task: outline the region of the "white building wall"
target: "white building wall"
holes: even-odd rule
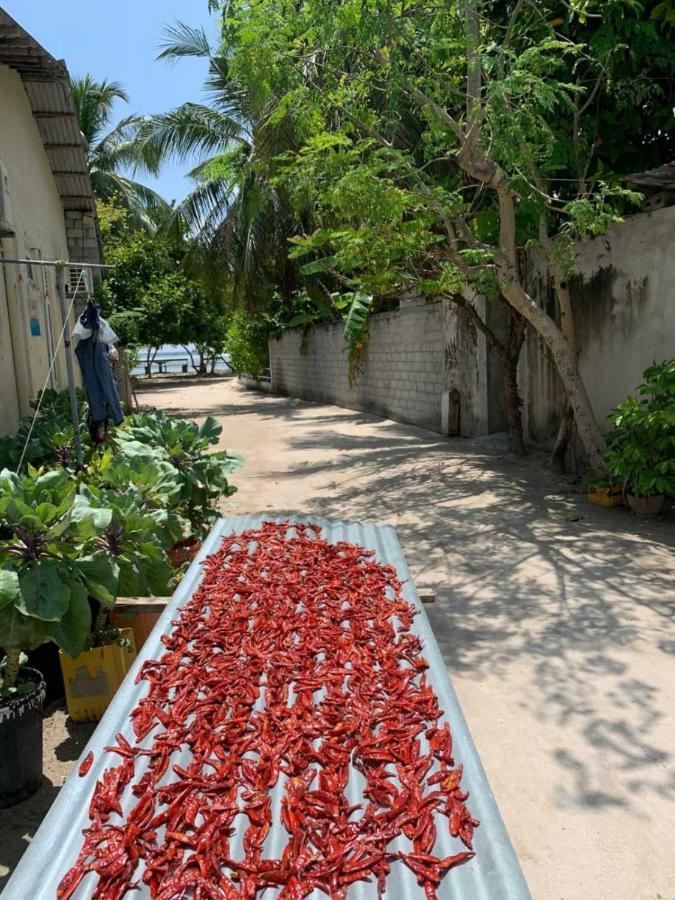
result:
[[[43,259],[68,259],[68,248],[63,208],[44,147],[19,75],[10,68],[0,65],[0,158],[8,174],[12,224],[17,236],[1,241],[4,256],[36,257],[39,250]],[[15,430],[18,415],[29,412],[29,400],[44,386],[49,366],[49,348],[50,320],[55,345],[61,328],[53,270],[46,270],[44,285],[42,272],[34,266],[32,280],[26,267],[2,266],[3,287],[0,291],[0,377],[4,396],[0,402],[0,434]],[[62,348],[51,386],[62,388],[66,386]]]

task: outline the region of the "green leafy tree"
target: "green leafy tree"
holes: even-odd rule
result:
[[[208,286],[201,276],[186,264],[191,245],[181,234],[168,230],[153,235],[135,226],[133,219],[117,202],[99,205],[102,237],[107,261],[115,266],[99,289],[99,296],[105,313],[124,344],[147,347],[146,365],[150,365],[161,345],[198,343],[206,357],[211,347],[222,348],[226,327],[224,297],[221,290],[208,291]]]
[[[159,58],[173,62],[186,57],[204,58],[208,71],[204,87],[209,103],[187,103],[166,113],[146,117],[138,130],[138,142],[151,159],[200,159],[190,174],[196,185],[175,212],[195,234],[230,282],[233,303],[257,309],[271,300],[275,290],[280,293],[290,311],[297,282],[297,268],[287,252],[287,239],[306,230],[308,211],[291,207],[284,185],[274,180],[277,156],[300,146],[299,123],[294,121],[290,107],[281,108],[265,82],[242,78],[232,72],[227,53],[210,45],[204,30],[179,23],[167,30],[167,40]]]
[[[582,444],[593,468],[604,470],[604,442],[581,378],[568,281],[573,271],[573,241],[602,232],[640,199],[617,181],[640,162],[652,162],[670,146],[671,133],[663,125],[673,80],[673,52],[650,17],[654,5],[631,0],[561,4],[556,2],[455,4],[342,0],[334,3],[263,0],[255,4],[232,0],[223,12],[223,52],[231,80],[275,98],[276,122],[291,108],[303,146],[286,151],[287,188],[310,198],[320,227],[296,239],[296,253],[308,250],[309,265],[321,265],[363,305],[363,292],[410,282],[476,308],[477,295],[503,299],[517,323],[526,322],[547,347],[564,387]],[[553,285],[557,310],[544,309],[532,294],[520,257],[524,248],[536,248]],[[632,154],[615,131],[626,118]],[[378,205],[382,197],[389,220],[382,222]],[[629,82],[636,70],[642,72],[636,86]],[[342,218],[351,203],[356,214]]]

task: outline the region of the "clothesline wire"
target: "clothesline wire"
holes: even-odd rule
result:
[[[28,433],[16,471],[17,475],[22,467],[30,440],[42,403],[45,391],[55,365],[58,353],[67,327],[70,319],[70,315],[83,277],[85,273],[85,269],[81,268],[77,283],[73,292],[73,296],[67,311],[52,358],[43,387],[38,396],[38,401]]]

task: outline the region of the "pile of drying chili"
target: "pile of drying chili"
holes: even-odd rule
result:
[[[106,770],[94,790],[79,860],[61,881],[58,897],[70,898],[87,872],[98,876],[93,896],[117,900],[142,881],[154,898],[254,898],[267,887],[283,887],[280,898],[302,898],[317,888],[336,900],[346,897],[351,883],[372,877],[383,892],[391,864],[407,864],[420,884],[420,895],[433,899],[443,874],[474,856],[470,850],[475,825],[460,788],[461,768],[454,765],[449,725],[438,726],[442,711],[426,677],[420,642],[410,629],[415,610],[402,599],[394,568],[376,563],[371,552],[347,543],[327,544],[314,526],[264,523],[260,529],[225,538],[220,550],[206,561],[202,584],[181,611],[160,659],[146,662],[138,676],[150,689],[131,714],[136,740],[133,746],[120,734],[109,751],[121,756],[121,764]],[[441,859],[434,854],[438,827],[446,828],[470,849]],[[273,819],[284,826],[270,834]]]

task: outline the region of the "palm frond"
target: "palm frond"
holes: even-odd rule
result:
[[[209,243],[211,236],[220,222],[227,214],[228,209],[236,190],[236,186],[231,185],[220,179],[200,182],[185,198],[178,206],[176,211],[184,220],[189,230],[199,235],[202,243]]]
[[[170,209],[170,205],[156,192],[147,186],[114,172],[98,170],[94,169],[91,173],[92,185],[97,196],[106,201],[117,199],[127,208],[136,222],[151,231],[156,231],[159,217],[161,218]]]
[[[242,132],[242,123],[237,119],[205,105],[193,103],[187,103],[169,112],[145,117],[140,125],[138,137],[144,152],[158,159],[174,156],[183,161],[195,155],[210,155],[225,148],[228,143],[239,138]]]
[[[131,168],[134,172],[143,171],[154,175],[158,174],[161,164],[161,160],[152,145],[139,139],[139,132],[144,120],[142,116],[134,115],[121,120],[112,131],[105,135],[91,151],[91,165],[104,171],[117,171],[121,168]]]
[[[173,61],[185,57],[211,57],[211,49],[208,37],[203,27],[192,27],[178,20],[175,24],[164,29],[164,39],[160,45],[162,49],[157,58],[159,60],[169,60]]]
[[[80,78],[73,79],[71,83],[73,101],[77,111],[81,130],[89,146],[94,145],[110,121],[114,104],[117,99],[128,102],[129,97],[119,82],[104,80],[100,82],[96,81],[88,74]]]

